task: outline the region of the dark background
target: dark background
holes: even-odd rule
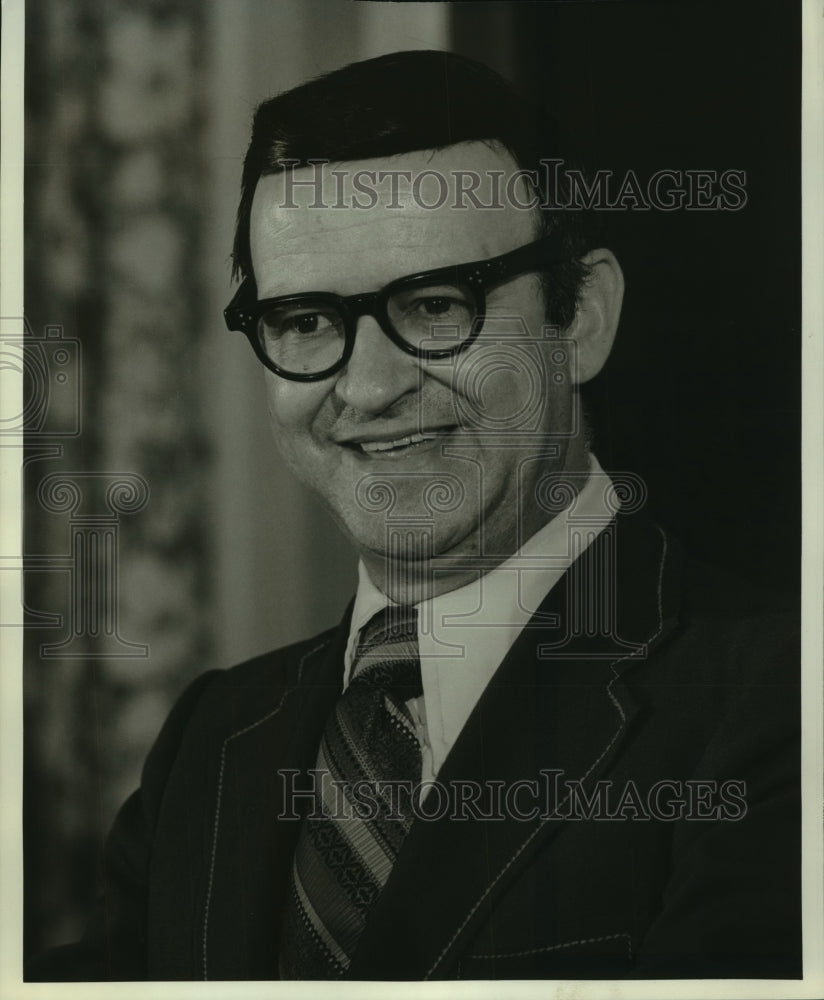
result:
[[[352,584],[346,549],[275,467],[260,490],[261,509],[278,508],[281,517],[258,527],[262,557],[236,547],[228,521],[204,504],[221,476],[232,508],[233,466],[221,467],[207,429],[212,410],[233,406],[214,393],[214,363],[198,336],[208,321],[204,290],[215,277],[190,265],[211,234],[200,137],[208,129],[216,93],[208,21],[219,5],[191,1],[37,0],[27,5],[26,86],[26,313],[34,329],[59,321],[83,346],[83,435],[65,446],[66,468],[136,470],[151,483],[152,502],[145,512],[123,521],[124,636],[151,642],[146,664],[100,660],[44,662],[37,645],[55,634],[28,629],[25,675],[25,927],[28,952],[75,936],[94,895],[102,838],[172,700],[190,678],[210,666],[226,666],[220,644],[228,619],[215,617],[215,594],[228,567],[214,558],[221,543],[257,588],[248,613],[272,629],[271,645],[314,632],[335,620]],[[586,389],[596,452],[604,468],[637,472],[649,487],[648,509],[682,538],[693,555],[776,589],[798,592],[800,543],[800,5],[771,2],[452,3],[448,6],[449,48],[489,63],[557,115],[587,167],[648,177],[659,169],[744,170],[748,202],[741,211],[603,212],[604,241],[624,267],[627,289],[618,340],[606,368]],[[303,77],[375,53],[354,49],[359,29],[353,4],[306,5],[306,22],[256,40],[261,67],[287,56],[293,28],[309,56]],[[188,249],[166,287],[141,287],[139,268],[110,263],[149,216],[161,217]],[[168,87],[162,110],[189,86],[183,119],[148,120],[140,134],[128,112],[106,118],[105,95],[125,80],[145,88],[144,110],[160,86]],[[26,551],[49,554],[65,547],[65,519],[48,518],[32,499],[48,465],[29,452]],[[139,75],[153,53],[141,26],[111,43],[112,29],[134,15],[155,27],[169,57],[152,73]],[[149,170],[124,201],[118,192],[119,169],[148,152],[162,164],[159,182]],[[270,548],[292,534],[304,548],[305,581],[285,558],[272,570]],[[47,574],[28,574],[28,606],[49,609],[56,598]],[[269,459],[261,438],[236,434],[229,452],[247,448],[262,468]],[[176,73],[177,23],[192,33],[185,66]],[[123,303],[137,303],[142,325],[124,336]],[[238,177],[242,141],[222,152]],[[242,133],[252,107],[230,107]],[[244,0],[245,8],[271,12],[279,6]],[[228,616],[233,637],[246,629]]]
[[[586,392],[595,432],[594,449],[605,469],[632,469],[644,478],[650,493],[649,508],[679,535],[693,555],[778,589],[798,590],[800,567],[800,5],[763,2],[651,3],[608,2],[507,4],[465,3],[455,4],[455,48],[504,70],[508,58],[513,80],[528,93],[539,94],[549,109],[563,109],[562,124],[589,169],[635,170],[642,179],[662,168],[746,171],[748,202],[741,211],[605,212],[605,244],[615,252],[625,271],[626,297],[616,345],[607,366]],[[506,37],[512,57],[496,43]]]

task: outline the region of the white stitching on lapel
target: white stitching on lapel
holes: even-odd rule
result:
[[[211,857],[203,924],[202,946],[203,954],[203,980],[208,982],[208,968],[207,945],[209,914],[212,893],[221,806],[223,784],[227,747],[231,741],[249,732],[273,717],[280,711],[286,699],[299,685],[306,660],[327,646],[331,640],[327,639],[304,654],[300,661],[297,679],[294,685],[285,691],[277,706],[264,716],[227,737],[222,746],[219,771]]]
[[[531,955],[549,952],[577,946],[622,938],[626,939],[628,958],[632,959],[632,938],[628,932],[619,932],[611,934],[565,942],[553,945],[511,953],[467,955],[465,960],[480,959],[503,959],[521,957],[526,957]]]
[[[437,957],[423,979],[429,979],[466,925],[491,891],[548,821],[544,819],[523,842],[483,892]],[[617,665],[636,656],[638,651],[636,650],[609,664],[614,676],[607,686],[607,692],[621,718],[621,723],[601,753],[584,775],[581,781],[585,780],[610,750],[623,729],[626,719],[623,709],[611,690],[613,683],[619,678],[615,669]],[[666,533],[656,525],[658,531],[662,538],[662,548],[659,567],[657,590],[658,614],[658,627],[646,642],[651,642],[661,633],[663,626],[663,605],[662,600],[663,570],[668,548]],[[571,794],[571,790],[558,805],[563,806]]]

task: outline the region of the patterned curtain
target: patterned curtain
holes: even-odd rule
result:
[[[64,0],[27,4],[26,127],[26,293],[30,414],[26,461],[27,630],[25,680],[26,745],[26,895],[29,948],[75,935],[94,886],[100,843],[117,807],[137,782],[141,759],[174,695],[189,677],[209,666],[209,575],[202,503],[209,463],[198,394],[202,285],[198,260],[204,181],[201,146],[205,115],[202,103],[204,12],[199,0]]]

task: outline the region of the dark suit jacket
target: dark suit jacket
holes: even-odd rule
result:
[[[797,630],[707,571],[690,571],[662,530],[637,517],[621,518],[576,562],[518,639],[478,703],[438,776],[442,784],[470,778],[489,788],[535,778],[559,790],[531,819],[529,785],[516,801],[527,818],[415,821],[353,958],[348,978],[356,979],[800,976],[799,689]],[[322,729],[340,691],[349,614],[339,628],[234,668],[202,675],[180,698],[146,761],[141,788],[122,808],[106,846],[101,904],[81,943],[53,951],[29,967],[29,979],[277,979],[280,920],[299,823],[276,818],[284,803],[283,770],[313,768]],[[597,811],[586,819],[586,799]],[[677,799],[688,803],[678,819]]]

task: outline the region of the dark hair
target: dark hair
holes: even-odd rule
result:
[[[297,161],[296,166],[307,166],[311,160],[340,161],[375,158],[428,149],[441,149],[467,140],[501,144],[511,154],[520,169],[537,171],[541,179],[540,158],[559,157],[556,127],[528,106],[501,76],[476,61],[449,52],[422,50],[395,53],[348,65],[261,103],[254,116],[251,140],[244,162],[233,254],[233,276],[252,276],[249,235],[251,205],[259,177],[284,170],[281,160]],[[538,235],[555,235],[562,262],[550,265],[544,280],[548,319],[564,329],[574,319],[577,297],[588,270],[579,258],[588,248],[578,212],[542,209]],[[547,192],[539,191],[543,203]]]

